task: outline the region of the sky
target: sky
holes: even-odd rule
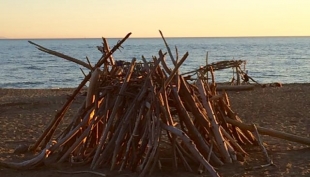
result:
[[[97,38],[104,37],[108,38],[117,37],[123,37],[130,32],[132,33],[131,37],[160,37],[158,30],[162,31],[166,37],[231,37],[254,36],[310,36],[310,0],[181,0],[157,0],[155,1],[145,0],[34,0],[0,0],[0,38]]]

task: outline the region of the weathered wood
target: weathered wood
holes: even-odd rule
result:
[[[207,112],[211,125],[211,130],[212,130],[215,137],[214,137],[217,142],[220,151],[224,159],[224,162],[227,163],[232,163],[231,157],[229,155],[228,151],[227,146],[223,138],[223,136],[220,130],[220,127],[217,120],[211,105],[210,101],[208,101],[204,86],[201,80],[199,78],[196,83],[198,87],[201,99],[202,99],[202,103],[204,107]]]
[[[263,142],[262,142],[256,126],[255,124],[252,124],[254,131],[254,136],[255,134],[257,141],[258,139],[258,143],[266,158],[267,162],[267,163],[272,164],[273,162],[269,156],[267,151],[263,144]]]
[[[222,90],[227,91],[246,91],[253,90],[255,87],[255,85],[220,85],[218,84],[216,88],[217,91],[224,91]]]
[[[173,56],[169,46],[166,41],[164,37],[162,32],[161,31],[160,29],[159,32],[164,42],[168,52],[173,64],[174,64],[175,67],[177,64]]]
[[[42,152],[33,158],[22,162],[6,162],[0,161],[0,166],[9,168],[18,169],[32,169],[39,165],[43,163],[43,160],[49,156],[51,152],[49,149],[52,145],[53,144],[49,144],[41,151]]]
[[[259,133],[264,135],[268,135],[274,137],[287,140],[290,141],[299,143],[307,145],[310,145],[310,139],[308,138],[302,137],[295,135],[283,132],[277,131],[278,130],[269,129],[262,127],[256,126]],[[234,120],[228,118],[224,119],[229,123],[240,128],[245,130],[254,131],[254,127],[250,125]]]
[[[187,135],[186,137],[186,134],[180,130],[174,127],[166,125],[162,123],[161,124],[162,128],[167,130],[174,134],[182,139],[185,144],[190,151],[200,162],[209,172],[211,176],[215,177],[219,177],[219,175],[215,170],[208,162],[199,152],[193,143]]]
[[[125,134],[125,133],[129,127],[128,126],[131,116],[136,108],[137,106],[138,108],[139,102],[142,100],[138,100],[138,98],[144,96],[140,94],[144,94],[145,92],[144,90],[146,87],[142,89],[141,89],[137,96],[133,99],[133,103],[129,106],[123,118],[123,120],[121,123],[121,130],[115,142],[115,147],[114,149],[112,162],[111,169],[113,169],[114,165],[116,162],[116,156],[118,153],[120,146],[121,143],[124,138]]]
[[[92,67],[88,64],[78,59],[76,59],[74,58],[61,53],[48,49],[35,43],[31,41],[28,41],[29,43],[38,47],[38,49],[42,51],[58,57],[71,61],[85,67],[86,68],[90,70],[92,70]]]
[[[200,124],[205,127],[210,127],[210,123],[209,122],[206,118],[201,112],[197,106],[198,103],[199,105],[199,102],[195,102],[193,95],[192,95],[187,83],[186,82],[183,77],[180,77],[180,83],[181,83],[179,95],[184,102],[190,109],[191,112]]]
[[[223,99],[219,101],[222,103],[222,107],[223,106],[225,111],[227,112],[228,116],[229,117],[234,120],[236,120],[242,122],[240,117],[230,108],[232,107],[230,107],[224,103],[224,102],[225,101]],[[247,130],[242,129],[242,132],[238,132],[241,136],[242,137],[241,133],[246,136],[246,142],[247,140],[250,144],[254,144],[256,143],[256,139],[254,137],[252,133],[251,133]],[[226,118],[225,120],[227,120]]]
[[[99,79],[101,70],[99,68],[95,68],[91,75],[89,82],[89,85],[87,90],[86,101],[86,105],[84,106],[88,107],[93,103],[94,103],[97,90],[98,90]]]
[[[198,131],[196,127],[194,125],[181,100],[174,89],[173,91],[175,102],[176,100],[176,107],[179,112],[179,116],[181,120],[182,119],[186,125],[187,128],[189,132],[189,135],[200,151],[206,157],[209,152],[210,154],[210,149],[203,139],[201,135]],[[222,162],[215,154],[211,153],[212,160],[213,160],[215,164],[220,164],[220,165],[224,164]]]
[[[60,159],[58,162],[58,163],[62,162],[66,159],[68,158],[68,157],[72,152],[73,151],[80,146],[80,145],[85,138],[91,130],[92,129],[94,124],[98,122],[98,119],[93,119],[91,123],[88,126],[83,132],[80,136],[80,137],[76,139],[76,140],[67,151]]]
[[[151,147],[153,147],[149,149],[151,149],[149,157],[148,157],[145,165],[139,176],[141,177],[145,176],[145,175],[149,170],[151,163],[154,163],[153,160],[156,154],[157,152],[158,154],[158,147],[160,143],[161,137],[161,131],[160,120],[155,116],[153,116],[152,128],[153,126],[155,130],[151,131],[155,133],[152,138],[151,141],[152,142]]]
[[[221,131],[225,137],[229,140],[229,144],[230,143],[234,146],[236,150],[244,155],[250,155],[246,152],[245,151],[240,145],[239,145],[235,139],[233,139],[233,137],[227,132],[226,131],[223,127],[220,127]]]
[[[125,154],[123,157],[120,169],[119,171],[122,171],[125,165],[126,161],[127,160],[130,147],[134,148],[136,147],[133,142],[136,136],[137,136],[139,124],[141,121],[141,117],[144,111],[145,106],[146,105],[142,103],[140,108],[138,116],[136,118],[134,127],[133,132],[130,137],[130,138],[127,143]]]
[[[108,40],[107,42],[106,38],[102,38],[103,42],[103,47],[105,54],[105,55],[109,53],[111,51],[109,45],[108,44]],[[111,65],[115,65],[115,61],[112,55],[110,55],[109,58]]]

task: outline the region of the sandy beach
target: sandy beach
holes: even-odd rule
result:
[[[33,154],[14,154],[14,149],[21,144],[30,144],[34,143],[54,116],[59,108],[60,109],[74,89],[0,89],[0,161],[6,161],[19,162],[33,157]],[[284,132],[304,137],[310,138],[310,83],[306,84],[284,84],[283,87],[271,88],[272,87],[265,88],[257,87],[251,91],[232,91],[228,92],[232,108],[245,123],[254,123],[259,126]],[[248,148],[250,156],[244,163],[227,165],[222,166],[218,170],[222,176],[227,176],[246,177],[251,176],[255,177],[266,176],[278,177],[283,176],[310,176],[310,147],[308,146],[272,137],[268,136],[261,136],[271,158],[273,159],[275,166],[271,166],[254,170],[250,167],[266,164],[266,160],[263,155],[259,147]],[[68,165],[43,167],[32,170],[17,170],[0,167],[0,177],[16,177],[21,176],[25,177],[36,176],[77,176],[75,177],[98,176],[90,173],[68,174],[58,173],[57,170],[73,171],[82,169],[89,170],[87,167],[72,167]],[[190,176],[208,176],[207,173],[200,175],[182,171],[173,172],[169,167],[165,167],[162,171],[155,172],[153,176],[177,176],[181,177]],[[65,117],[63,127],[69,122],[70,118],[78,108],[85,98],[81,93],[76,99]],[[121,174],[104,169],[99,169],[98,171],[114,176],[137,176],[130,172],[125,172]]]

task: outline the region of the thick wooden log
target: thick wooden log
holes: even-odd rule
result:
[[[192,95],[187,83],[183,77],[180,77],[180,82],[181,84],[179,94],[182,100],[185,104],[190,110],[199,123],[203,126],[209,128],[210,126],[210,124],[206,117],[203,115],[197,106],[198,103],[194,101],[193,95]]]
[[[167,130],[174,134],[182,139],[185,144],[194,157],[207,169],[212,177],[219,177],[219,175],[215,170],[209,163],[200,153],[197,149],[196,147],[191,140],[185,133],[178,129],[174,127],[170,126],[167,125],[161,122],[161,126],[162,128]]]
[[[205,89],[201,80],[199,79],[198,79],[196,84],[197,84],[204,108],[206,109],[210,122],[212,126],[211,129],[212,130],[215,137],[215,139],[219,147],[220,152],[223,157],[225,163],[232,163],[232,160],[228,152],[227,145],[224,140],[223,136],[220,130],[220,126],[217,121],[216,116],[213,110],[210,102],[207,98],[207,96],[205,92]]]
[[[188,133],[191,138],[202,154],[206,157],[210,153],[210,149],[208,145],[206,143],[202,136],[194,125],[181,100],[176,91],[176,89],[174,89],[173,92],[174,98],[176,102],[176,107],[179,113],[179,116],[186,125],[187,130],[188,128],[189,133]],[[211,153],[211,157],[215,164],[222,165],[223,165],[223,162],[213,153]]]
[[[257,129],[260,134],[267,135],[274,137],[276,137],[282,139],[307,145],[310,145],[310,139],[305,137],[302,137],[295,135],[283,132],[277,131],[278,130],[269,129],[262,127],[257,126]],[[240,128],[241,129],[252,131],[255,131],[254,127],[251,125],[246,124],[229,118],[225,118],[226,122],[231,124]]]
[[[239,145],[235,139],[233,139],[233,137],[227,132],[226,131],[223,127],[220,127],[221,131],[226,138],[228,139],[230,144],[232,144],[233,148],[234,146],[236,150],[244,155],[249,155],[249,154],[245,152],[241,146]]]
[[[220,101],[221,102],[223,107],[224,107],[224,109],[227,113],[228,117],[229,117],[234,120],[236,120],[242,122],[240,117],[231,109],[232,108],[228,106],[222,98]],[[254,144],[257,143],[255,137],[251,133],[244,129],[242,129],[242,134],[244,134],[246,136],[247,142],[248,140],[250,144]],[[240,133],[241,133],[241,132],[237,132]]]
[[[85,106],[86,108],[90,106],[95,100],[96,93],[98,89],[99,79],[101,70],[99,69],[101,68],[95,68],[91,75],[91,77],[89,81],[89,86],[87,91],[86,100],[86,104]]]
[[[224,91],[222,90],[229,91],[245,91],[252,90],[256,87],[253,85],[220,85],[218,84],[216,88],[217,91]]]

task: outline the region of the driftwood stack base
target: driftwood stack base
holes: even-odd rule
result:
[[[257,140],[248,127],[239,129],[238,124],[243,125],[241,120],[231,109],[228,96],[224,93],[217,93],[213,73],[211,68],[212,83],[207,83],[198,77],[196,83],[190,83],[177,71],[189,54],[187,53],[180,59],[174,59],[167,44],[174,68],[168,68],[165,59],[166,54],[159,50],[159,57],[153,57],[151,62],[147,62],[142,56],[143,62],[137,63],[135,58],[129,63],[114,60],[112,55],[130,35],[130,33],[110,50],[104,38],[104,44],[101,51],[103,55],[94,67],[84,62],[45,48],[32,42],[40,50],[77,63],[91,70],[90,74],[86,75],[84,79],[35,143],[29,150],[34,151],[40,151],[39,155],[27,161],[20,163],[0,162],[2,166],[19,169],[25,169],[34,168],[40,165],[48,165],[56,163],[69,162],[73,165],[78,164],[89,165],[91,169],[106,167],[121,171],[125,169],[135,171],[141,176],[146,176],[152,173],[155,169],[160,168],[162,160],[167,159],[162,153],[162,147],[167,151],[171,151],[170,155],[171,163],[174,168],[184,168],[190,171],[194,171],[191,164],[196,164],[209,172],[211,176],[219,176],[214,167],[237,161],[243,161],[248,154],[243,150],[242,145],[252,145],[257,144]],[[74,99],[81,89],[89,81],[86,98],[80,108],[72,118],[71,123],[56,136],[54,133]],[[262,131],[259,127],[257,131]]]
[[[210,85],[199,78],[195,84],[189,83],[179,74],[178,69],[187,58],[188,52],[179,60],[173,60],[174,68],[168,68],[165,62],[165,54],[159,50],[159,58],[153,57],[153,61],[148,62],[143,58],[143,63],[137,63],[135,59],[128,63],[113,60],[112,53],[131,35],[129,34],[111,50],[104,44],[102,48],[103,56],[94,67],[76,59],[45,48],[32,42],[40,50],[77,63],[91,70],[74,92],[68,101],[57,114],[33,146],[29,150],[34,151],[42,149],[40,155],[22,163],[2,163],[2,165],[13,168],[22,169],[33,168],[42,164],[46,165],[68,161],[72,164],[89,164],[91,169],[108,167],[112,170],[119,170],[128,169],[139,173],[141,177],[148,175],[161,164],[161,159],[166,157],[161,156],[161,148],[171,148],[171,162],[176,169],[180,166],[184,166],[188,171],[194,171],[190,164],[199,164],[213,176],[219,176],[214,167],[242,159],[248,154],[241,148],[241,144],[255,144],[256,140],[250,131],[244,130],[227,123],[226,118],[241,122],[230,108],[227,94],[218,95],[214,82]],[[76,95],[87,82],[89,82],[87,93],[85,100],[67,128],[55,137],[54,133]]]

